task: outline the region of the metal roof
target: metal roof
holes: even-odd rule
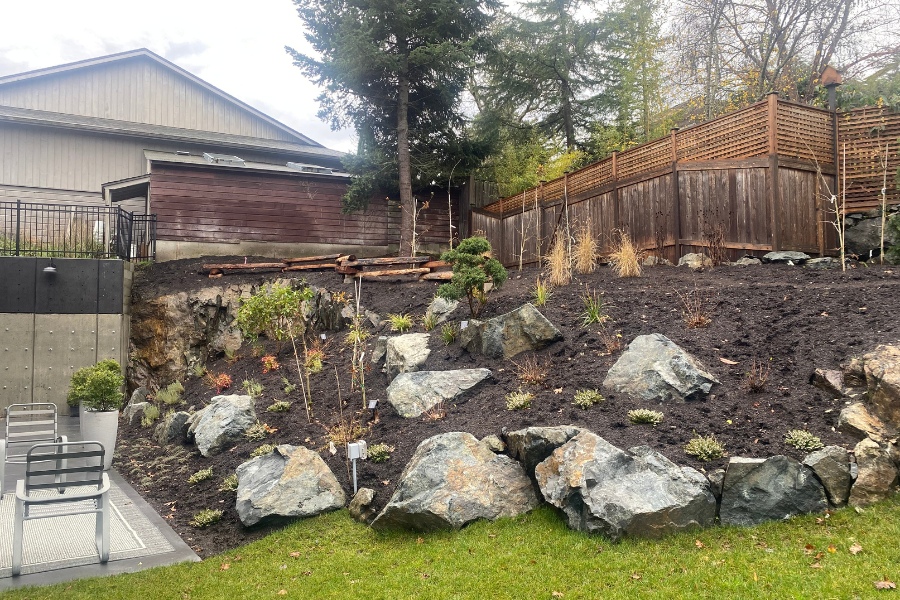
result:
[[[229,164],[213,164],[207,161],[202,154],[190,154],[144,150],[144,157],[151,162],[162,162],[176,164],[192,165],[217,169],[246,170],[261,171],[299,176],[309,176],[345,179],[350,177],[349,173],[334,171],[330,173],[305,173],[285,165],[247,161],[243,165]]]

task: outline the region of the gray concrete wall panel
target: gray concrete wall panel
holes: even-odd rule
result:
[[[34,402],[51,402],[56,404],[62,414],[67,414],[66,394],[72,374],[79,369],[96,363],[98,354],[97,342],[98,338],[97,315],[43,315],[39,314],[34,316]],[[111,358],[121,359],[120,355]]]
[[[0,296],[0,313],[33,313],[35,305],[35,279],[37,268],[37,259],[28,257],[0,257],[0,281],[3,287],[3,292]]]
[[[34,338],[34,314],[0,314],[0,355],[2,359],[0,366],[0,408],[4,409],[11,404],[31,402],[33,386]]]
[[[98,300],[97,313],[102,314],[121,314],[123,310],[123,294],[124,262],[120,260],[98,260],[98,276],[99,280],[98,291]]]
[[[122,315],[101,314],[97,316],[97,348],[96,361],[113,358],[123,364],[123,354],[127,349],[126,341],[122,339],[125,334]]]

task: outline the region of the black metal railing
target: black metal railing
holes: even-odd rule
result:
[[[156,215],[133,214],[116,206],[98,206],[7,201],[0,203],[0,255],[84,258],[118,258],[129,261],[156,260]]]

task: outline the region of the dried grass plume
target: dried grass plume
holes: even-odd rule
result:
[[[639,277],[642,272],[642,267],[641,262],[642,258],[641,253],[630,237],[626,232],[617,229],[614,233],[613,251],[609,256],[609,261],[610,265],[618,277]]]

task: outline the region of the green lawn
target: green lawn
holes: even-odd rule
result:
[[[858,512],[844,508],[827,518],[811,516],[749,529],[716,528],[655,541],[628,540],[617,544],[568,530],[554,511],[544,507],[524,517],[492,523],[481,522],[456,533],[416,534],[395,532],[384,535],[352,522],[345,511],[298,522],[262,540],[205,561],[149,570],[139,573],[8,592],[4,599],[179,599],[225,598],[239,600],[254,598],[343,599],[464,598],[490,599],[617,598],[768,598],[839,599],[867,598],[900,592],[877,590],[872,583],[883,578],[900,579],[900,497]],[[850,551],[855,543],[862,548],[855,554]]]

